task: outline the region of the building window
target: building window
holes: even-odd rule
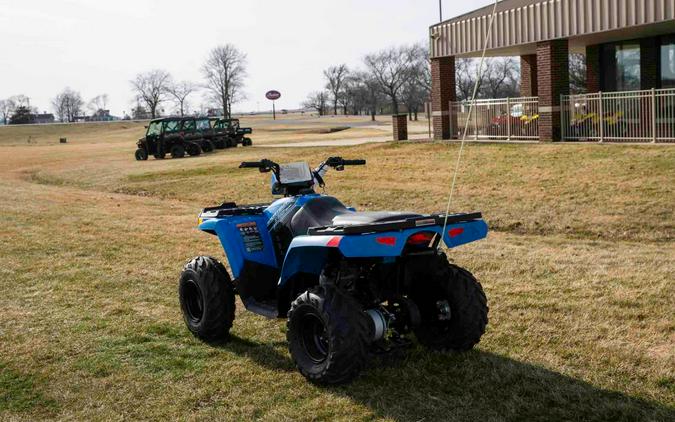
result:
[[[640,45],[636,42],[608,44],[603,46],[602,59],[603,74],[607,75],[604,79],[603,89],[606,91],[625,91],[640,90],[641,86],[640,51]]]
[[[663,39],[661,47],[661,88],[675,88],[675,37],[667,37]]]

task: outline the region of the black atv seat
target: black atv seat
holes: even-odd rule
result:
[[[310,200],[299,209],[292,218],[289,225],[293,236],[306,235],[309,228],[316,227],[329,226],[333,224],[333,219],[338,215],[352,213],[346,206],[334,197],[322,196]]]
[[[290,226],[293,236],[306,235],[309,228],[315,227],[364,225],[369,224],[389,222],[403,220],[410,218],[420,217],[420,214],[401,212],[354,212],[345,207],[340,201],[332,197],[323,196],[312,199],[300,208],[291,219]]]

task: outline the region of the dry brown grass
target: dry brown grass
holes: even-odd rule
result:
[[[307,383],[293,368],[285,346],[284,323],[267,321],[239,309],[231,343],[215,348],[197,342],[182,325],[176,294],[176,281],[182,262],[197,254],[223,255],[217,240],[194,229],[199,208],[227,199],[242,202],[268,200],[267,179],[256,172],[236,169],[237,162],[265,157],[282,161],[305,159],[314,162],[330,154],[368,158],[369,166],[328,175],[329,192],[360,209],[407,209],[431,211],[443,208],[455,145],[386,144],[337,149],[237,149],[192,159],[133,162],[133,139],[107,142],[85,134],[69,145],[0,147],[0,308],[0,419],[52,419],[329,420],[672,420],[675,416],[675,276],[674,219],[675,151],[670,147],[570,145],[471,145],[466,152],[455,208],[483,211],[494,231],[488,239],[450,253],[453,260],[473,271],[484,283],[491,305],[489,329],[476,352],[446,356],[415,348],[405,358],[381,361],[350,386],[323,389]]]

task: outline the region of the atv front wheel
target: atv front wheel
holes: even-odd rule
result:
[[[419,342],[425,346],[437,350],[465,351],[472,349],[480,340],[485,331],[488,320],[488,312],[487,299],[481,285],[469,271],[449,263],[443,253],[432,258],[432,262],[424,261],[420,269],[413,265],[414,291],[409,295],[421,312],[421,323],[414,331]]]
[[[353,299],[330,286],[318,286],[302,294],[294,301],[288,314],[287,333],[290,354],[300,372],[310,381],[321,384],[334,384],[345,383],[356,377],[366,364],[368,341],[371,335],[371,326],[367,316]]]
[[[249,138],[244,138],[242,144],[242,146],[246,147],[248,146],[252,146],[252,140]]]
[[[214,258],[208,257],[198,257],[187,263],[180,277],[179,286],[179,293],[180,303],[186,325],[195,336],[207,342],[221,342],[227,340],[229,336],[229,332],[235,317],[235,299],[234,286],[224,266]]]
[[[184,158],[185,154],[185,150],[183,146],[181,145],[174,145],[171,150],[171,155],[173,159],[175,159]]]

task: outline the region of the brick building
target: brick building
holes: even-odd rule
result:
[[[569,56],[571,52],[585,53],[587,63],[587,88],[590,93],[675,88],[675,0],[504,0],[499,3],[487,47],[487,56],[521,56],[521,93],[523,97],[538,96],[538,135],[540,140],[561,140],[561,97],[569,93]],[[450,103],[456,100],[455,81],[455,58],[480,56],[485,42],[493,9],[492,5],[430,27],[433,90],[432,99],[435,139],[448,139],[456,136],[457,118]],[[673,123],[663,130],[675,130]]]

